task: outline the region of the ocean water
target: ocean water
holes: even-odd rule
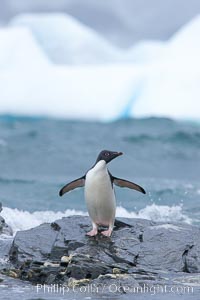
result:
[[[3,205],[3,210],[1,214],[14,231],[30,228],[38,225],[45,221],[49,222],[70,214],[87,214],[83,189],[78,189],[61,197],[58,194],[60,188],[66,183],[84,174],[93,164],[99,152],[103,149],[122,151],[124,155],[112,161],[108,166],[112,174],[136,182],[146,190],[146,195],[127,189],[115,188],[117,200],[117,216],[123,217],[140,217],[158,221],[172,221],[185,222],[200,225],[200,125],[189,122],[180,122],[165,118],[130,119],[107,123],[95,122],[71,121],[53,119],[6,116],[0,116],[0,201]]]

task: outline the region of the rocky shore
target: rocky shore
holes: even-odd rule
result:
[[[3,217],[0,215],[0,235],[3,234],[10,235],[14,234],[12,232],[12,228],[11,230],[10,226],[7,225]],[[2,204],[0,201],[0,214],[2,210]]]
[[[184,224],[157,223],[142,219],[116,219],[114,233],[110,239],[99,234],[95,237],[84,236],[91,226],[89,217],[79,216],[70,216],[51,223],[46,223],[29,230],[17,232],[16,236],[8,242],[6,247],[0,247],[0,262],[5,261],[1,266],[1,274],[30,282],[35,285],[52,285],[58,284],[70,288],[92,285],[97,289],[104,287],[103,293],[109,293],[110,286],[118,293],[125,294],[134,289],[139,289],[145,286],[161,286],[168,285],[195,286],[199,292],[200,280],[200,227]],[[0,233],[7,231],[7,235],[12,233],[1,217],[0,222]],[[6,242],[1,239],[1,246]]]

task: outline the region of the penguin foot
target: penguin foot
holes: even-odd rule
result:
[[[93,236],[97,235],[98,232],[96,228],[94,229],[93,229],[89,232],[88,232],[85,234],[89,236]]]
[[[112,229],[107,229],[109,230],[103,231],[100,233],[105,236],[110,237],[112,233]]]

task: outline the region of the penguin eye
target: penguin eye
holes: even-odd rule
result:
[[[109,152],[105,152],[104,154],[107,158],[110,154]]]

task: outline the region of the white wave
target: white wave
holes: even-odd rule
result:
[[[192,223],[192,221],[188,216],[183,213],[182,209],[182,205],[172,205],[174,206],[161,205],[151,204],[153,205],[148,205],[144,208],[142,209],[138,212],[128,212],[125,208],[121,207],[117,207],[117,211],[116,214],[118,217],[137,218],[141,218],[159,222],[184,222],[190,224]]]
[[[34,227],[46,222],[52,222],[58,219],[72,215],[84,215],[82,216],[89,215],[85,212],[76,210],[67,209],[67,210],[63,212],[43,211],[38,211],[31,213],[27,211],[5,207],[1,213],[8,225],[10,225],[14,233],[21,230],[26,230]],[[129,211],[124,208],[125,207],[119,206],[117,208],[116,215],[117,217],[136,218],[142,218],[151,220],[155,221],[168,222],[179,222],[192,223],[192,220],[182,212],[182,206],[162,206],[154,204],[149,205],[137,212]]]
[[[63,212],[43,211],[38,211],[31,213],[27,211],[5,207],[3,207],[3,211],[1,213],[2,217],[5,219],[7,224],[12,228],[14,233],[21,230],[26,230],[37,226],[43,223],[53,222],[54,221],[63,217],[66,217],[72,215],[86,215],[88,214],[81,211],[80,211],[68,209],[67,210]]]

